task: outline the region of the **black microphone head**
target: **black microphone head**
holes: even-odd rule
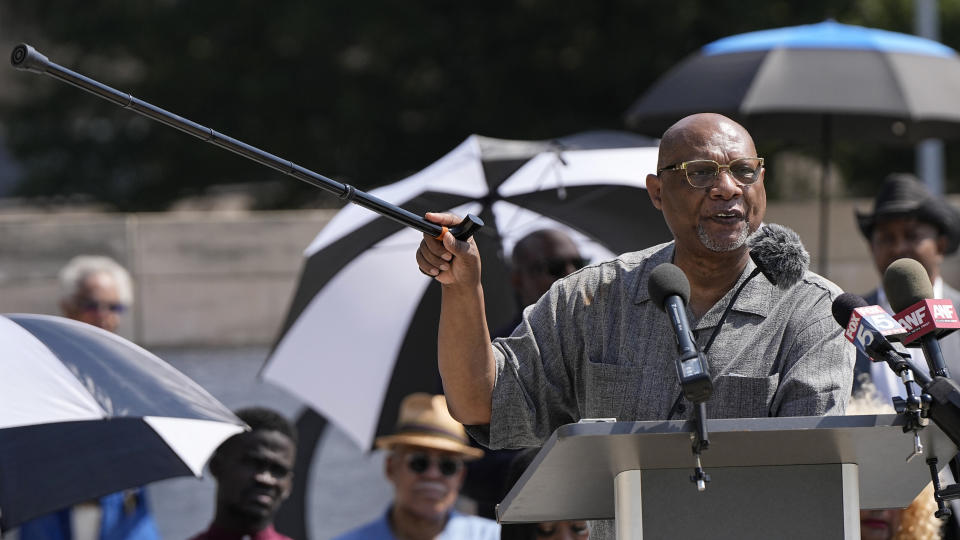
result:
[[[804,275],[808,267],[810,258],[799,237],[793,230],[778,224],[769,223],[757,230],[747,241],[751,258],[768,280],[779,288],[788,289],[798,282]]]
[[[689,282],[682,270],[678,267],[670,263],[663,263],[658,266],[651,272],[648,283],[648,290],[651,297],[659,308],[664,309],[664,305],[667,298],[674,295],[680,296],[685,304],[689,303],[690,291],[690,287]]]
[[[901,258],[890,264],[883,275],[883,287],[891,306],[895,312],[899,312],[922,300],[933,298],[933,288],[925,268],[918,261],[908,258]]]
[[[858,295],[844,292],[833,301],[832,308],[833,317],[840,326],[846,328],[853,310],[860,307],[864,307],[868,305],[865,299]]]

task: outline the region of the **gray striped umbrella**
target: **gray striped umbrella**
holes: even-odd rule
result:
[[[243,422],[192,380],[144,349],[116,335],[84,323],[50,315],[0,314],[0,376],[5,388],[0,394],[0,528],[5,530],[24,521],[79,502],[165,478],[188,475],[201,476],[206,461],[221,442],[244,429]]]

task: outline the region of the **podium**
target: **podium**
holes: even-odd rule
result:
[[[616,520],[617,540],[670,539],[778,538],[859,539],[859,509],[905,508],[931,480],[927,458],[936,457],[941,470],[958,451],[950,439],[932,423],[920,431],[924,454],[905,460],[913,451],[913,435],[902,431],[903,419],[896,414],[880,415],[730,419],[709,419],[710,448],[702,453],[703,468],[713,479],[701,493],[689,479],[695,462],[690,447],[691,424],[685,421],[585,422],[561,426],[550,437],[496,511],[501,524],[558,520]]]

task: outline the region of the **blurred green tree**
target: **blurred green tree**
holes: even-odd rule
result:
[[[766,28],[816,22],[826,19],[911,32],[913,0],[714,0],[611,0],[603,2],[528,0],[473,2],[370,0],[363,1],[139,0],[102,0],[75,4],[72,9],[52,0],[6,0],[0,8],[10,40],[30,42],[53,61],[185,117],[325,175],[368,189],[394,181],[432,162],[470,133],[511,138],[547,138],[588,129],[622,129],[624,111],[641,92],[669,67],[708,42],[727,35]],[[51,79],[19,72],[10,77],[16,86],[0,104],[0,114],[11,151],[26,171],[18,193],[25,196],[87,194],[120,210],[161,210],[177,199],[219,184],[262,182],[278,187],[257,200],[262,207],[336,205],[339,201],[313,188]],[[912,169],[912,151],[841,145],[836,156],[848,177],[862,182],[864,192],[884,171]],[[944,40],[960,39],[960,0],[940,0]]]

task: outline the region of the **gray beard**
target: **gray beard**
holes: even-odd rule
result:
[[[735,250],[745,245],[750,233],[749,221],[745,220],[739,236],[731,241],[724,243],[720,243],[713,240],[706,232],[701,224],[697,224],[697,235],[702,244],[708,249],[715,252],[727,252]]]

